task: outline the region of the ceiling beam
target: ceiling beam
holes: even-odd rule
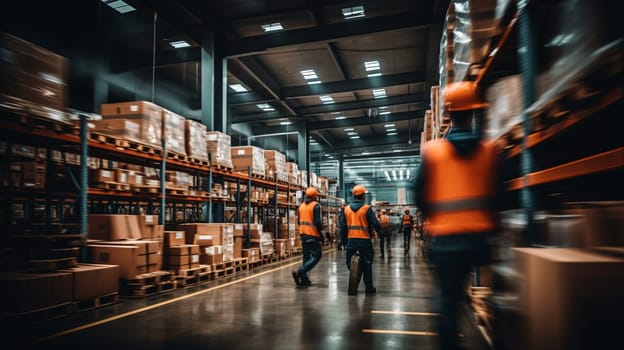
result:
[[[252,91],[247,92],[233,93],[228,94],[228,105],[233,106],[253,104],[258,104],[262,103],[275,101],[275,99],[266,97]]]
[[[282,101],[280,94],[280,85],[256,57],[242,57],[237,59],[237,60],[245,71],[259,83],[273,96],[275,100],[278,100],[283,107],[293,116],[297,114],[293,108],[289,105],[287,101]]]
[[[277,111],[273,112],[265,112],[245,114],[231,115],[231,124],[249,123],[253,122],[266,121],[276,119],[286,118],[290,116],[290,114],[284,113],[281,111]]]
[[[198,47],[187,47],[189,48],[174,49],[157,52],[154,65],[152,54],[142,56],[135,54],[128,54],[128,52],[118,53],[112,53],[111,58],[111,71],[114,73],[123,73],[145,69],[152,69],[152,67],[158,68],[177,64],[200,61],[201,57],[201,49]]]
[[[426,75],[424,71],[403,73],[367,78],[354,79],[310,85],[306,85],[287,87],[281,88],[281,96],[286,99],[329,94],[389,87],[422,82],[426,80]]]
[[[387,159],[390,157],[402,157],[400,158],[418,156],[420,155],[420,149],[410,149],[410,150],[398,152],[383,152],[380,154],[363,155],[357,156],[345,156],[344,159],[346,161],[350,160],[371,159],[382,158]]]
[[[414,110],[416,111],[393,113],[388,115],[380,116],[373,118],[365,117],[355,117],[338,120],[333,120],[321,121],[313,123],[310,123],[310,130],[316,130],[340,128],[367,125],[395,122],[413,119],[420,119],[424,118],[420,110]]]
[[[338,55],[337,50],[334,44],[330,42],[326,42],[326,46],[331,57],[340,75],[343,80],[347,80],[348,78],[344,68],[344,64]],[[352,91],[351,90],[351,94],[354,99],[357,100],[359,99],[356,93]],[[283,92],[282,90],[282,94],[283,96]],[[289,97],[284,97],[287,98]]]
[[[420,94],[405,94],[407,95],[390,96],[390,97],[366,100],[360,101],[318,105],[314,106],[301,107],[297,111],[299,115],[304,116],[344,111],[357,110],[387,106],[399,105],[412,103],[423,104],[428,103],[428,97]]]
[[[434,20],[428,11],[411,11],[398,14],[368,18],[359,20],[327,24],[314,27],[277,32],[227,41],[225,50],[228,57],[238,57],[257,54],[273,49],[288,46],[339,40],[375,33],[414,27],[426,26],[438,23],[440,20]]]

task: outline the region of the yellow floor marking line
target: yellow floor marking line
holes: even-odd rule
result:
[[[435,336],[438,334],[434,332],[418,331],[409,331],[393,330],[371,329],[362,329],[363,334],[364,333],[383,334],[394,334],[405,335],[426,336]]]
[[[387,314],[400,315],[421,316],[436,316],[440,315],[438,313],[424,312],[412,312],[394,311],[374,310],[371,311],[372,314]]]
[[[141,308],[117,315],[101,320],[70,329],[35,340],[35,343],[43,342],[93,327],[127,317],[157,308],[193,297],[229,286],[249,280],[254,278],[296,265],[300,265],[302,261],[298,261],[256,274],[242,278],[238,280],[229,282],[203,290],[169,300]]]

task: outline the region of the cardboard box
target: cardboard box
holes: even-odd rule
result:
[[[72,285],[73,281],[71,273],[62,272],[46,273],[4,272],[0,272],[0,287],[3,291],[3,296],[0,300],[0,312],[4,313],[13,314],[37,310],[43,308],[58,305],[72,301],[72,296],[73,290]]]
[[[139,249],[138,252],[139,255],[158,254],[162,252],[163,246],[162,247],[163,242],[158,240],[125,240],[123,241],[98,241],[97,245],[98,244],[103,245],[116,245],[131,246],[135,246]]]
[[[251,248],[247,249],[242,249],[242,257],[244,257],[248,258],[248,262],[254,262],[260,260],[260,255],[259,248]]]
[[[141,255],[138,246],[128,245],[129,246],[119,245],[93,244],[95,245],[87,245],[91,262],[99,264],[119,265],[119,278],[126,279],[134,278],[136,275],[147,272],[147,262],[146,255]]]
[[[169,255],[165,257],[168,260],[169,266],[176,266],[174,265],[183,266],[189,266],[190,264],[190,255]]]
[[[242,235],[240,236],[234,236],[234,246],[233,255],[234,259],[237,259],[242,257],[242,253],[243,239],[244,239]]]
[[[94,170],[90,170],[89,173],[89,178],[91,183],[95,183],[114,182],[116,181],[116,171],[113,169],[98,169]]]
[[[139,225],[138,215],[120,215],[98,214],[90,214],[88,218],[89,224],[89,229],[88,238],[92,239],[111,240],[140,239],[141,237],[141,229]]]
[[[162,230],[163,226],[158,224],[158,215],[139,215],[139,224],[141,228],[141,235],[142,239],[159,238],[163,237]]]
[[[223,260],[222,254],[215,254],[213,255],[200,255],[199,258],[199,263],[202,264],[211,265],[222,262]]]
[[[237,146],[231,148],[233,171],[247,172],[249,167],[252,174],[265,176],[265,172],[264,149],[254,146]]]
[[[192,224],[183,224],[178,226],[186,232],[186,243],[191,244],[197,244],[201,246],[221,245],[222,243],[223,232],[229,232],[233,233],[233,224],[213,223],[194,223]]]
[[[238,236],[242,237],[244,234],[244,224],[234,224],[233,234],[236,238]]]
[[[519,294],[519,304],[527,317],[526,324],[527,334],[520,338],[527,340],[524,348],[537,350],[548,349],[568,349],[611,348],[607,345],[618,344],[621,321],[624,313],[624,258],[606,254],[602,254],[587,248],[513,248],[516,270],[523,280]]]
[[[173,246],[168,248],[167,254],[170,255],[188,255],[199,254],[200,250],[200,249],[199,245],[183,244],[185,245]]]
[[[90,121],[93,126],[93,131],[106,135],[109,135],[123,140],[136,141],[141,142],[141,125],[135,121],[123,119],[105,119]]]
[[[158,149],[161,147],[161,139],[163,124],[163,108],[155,104],[145,101],[134,101],[132,102],[124,102],[118,103],[102,104],[100,113],[104,120],[118,119],[129,120],[139,125],[140,129],[140,141]]]
[[[165,247],[169,248],[175,246],[179,246],[185,244],[185,240],[186,236],[185,231],[164,231],[164,241]]]
[[[119,286],[119,266],[114,265],[84,264],[80,264],[76,267],[63,269],[57,272],[66,272],[72,274],[73,286],[73,301],[85,301],[118,292]]]

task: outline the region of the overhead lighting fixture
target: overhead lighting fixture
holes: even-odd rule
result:
[[[396,128],[388,128],[390,129],[386,129],[386,132],[396,132]]]
[[[270,105],[266,103],[261,103],[263,104],[257,104],[256,106],[260,109],[266,112],[273,111],[275,111],[275,109]]]
[[[370,155],[370,153],[368,152],[362,152],[361,155]]]
[[[190,47],[191,45],[187,42],[183,40],[179,41],[174,41],[169,43],[171,46],[177,49],[179,48]]]
[[[335,102],[331,96],[329,95],[323,95],[319,97],[322,103],[325,104],[331,104]]]
[[[376,89],[372,90],[374,98],[381,98],[386,97],[386,93],[385,89],[381,88],[382,89]]]
[[[340,114],[340,112],[330,112],[330,114],[335,115]]]
[[[304,78],[307,82],[308,85],[320,84],[321,82],[318,77],[318,76],[314,70],[310,69],[311,70],[303,70],[299,72],[301,73]]]
[[[261,27],[264,31],[265,32],[269,32],[273,31],[282,30],[284,29],[280,22],[273,22],[275,23],[265,24],[261,25]]]
[[[360,136],[350,136],[350,139],[360,139]]]
[[[391,181],[391,178],[388,172],[389,171],[384,171],[385,176],[387,177],[388,181]]]
[[[357,132],[348,132],[347,134],[350,136],[357,135],[358,135]]]
[[[310,85],[320,84],[323,83],[319,80],[315,81],[308,81],[307,84]]]
[[[392,151],[395,153],[399,153],[403,151],[399,149],[398,149]]]
[[[396,132],[391,132],[386,134],[388,135],[386,136],[394,136],[399,134]]]
[[[383,106],[379,107],[379,109],[387,109],[390,107],[386,106]]]
[[[364,63],[365,67],[365,69],[368,73],[368,71],[373,71],[380,70],[380,65],[379,61],[368,61]]]
[[[395,170],[392,170],[392,175],[394,180],[396,181],[397,179],[397,175]]]
[[[400,180],[403,180],[403,170],[400,170],[399,172],[400,178],[399,176]]]
[[[384,127],[386,128],[395,127],[395,124],[385,124]]]
[[[353,128],[345,128],[344,131],[352,131],[355,129]]]
[[[377,73],[367,74],[367,77],[375,77],[380,76],[383,74],[379,72]]]
[[[281,124],[279,125],[289,125],[293,123],[290,121],[283,121],[279,123]]]
[[[410,177],[410,170],[407,170],[406,173],[406,179],[409,179]]]
[[[347,118],[344,116],[338,116],[334,118],[336,119],[334,120],[342,120]]]
[[[107,0],[101,0],[101,1],[117,11],[123,14],[137,10],[135,8],[123,1],[119,0],[115,1]]]
[[[387,115],[392,113],[389,111],[383,111],[378,114],[380,115]]]
[[[243,85],[239,84],[230,84],[229,87],[236,92],[246,92],[248,91]]]
[[[356,6],[344,8],[342,9],[342,13],[344,17],[344,19],[351,19],[363,17],[365,16],[364,6],[360,5],[361,6]]]

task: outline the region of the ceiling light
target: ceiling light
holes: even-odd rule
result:
[[[345,128],[344,131],[352,131],[355,129],[353,128]]]
[[[394,180],[396,181],[397,179],[396,171],[394,170],[392,170],[392,175]]]
[[[261,28],[265,31],[263,32],[268,32],[280,30],[284,29],[280,22],[276,22],[274,23],[261,25]]]
[[[275,109],[270,105],[266,103],[261,103],[263,104],[257,104],[256,106],[260,109],[266,112],[271,111],[275,111]]]
[[[344,116],[338,116],[334,118],[336,119],[334,120],[339,120],[346,119],[346,117]]]
[[[243,85],[239,84],[230,84],[229,87],[236,92],[246,92],[248,91]]]
[[[387,109],[390,107],[386,106],[383,106],[379,107],[379,109]]]
[[[321,81],[319,80],[315,80],[317,81],[308,81],[307,84],[310,85],[321,84]]]
[[[344,19],[352,19],[362,17],[366,16],[365,15],[364,7],[360,5],[361,6],[356,6],[344,8],[342,9],[342,13],[344,17]]]
[[[335,115],[340,114],[340,112],[330,112],[330,114]]]
[[[391,132],[386,134],[388,135],[386,136],[393,136],[397,135],[397,132]]]
[[[406,178],[409,179],[410,175],[410,170],[407,170],[406,173]]]
[[[293,123],[290,121],[283,121],[279,123],[281,124],[279,125],[289,125]]]
[[[399,149],[398,149],[392,151],[395,153],[399,153],[403,151]]]
[[[386,132],[396,132],[396,128],[388,128],[390,129],[386,129]]]
[[[395,127],[395,124],[385,124],[384,127],[387,128],[391,127]]]
[[[357,132],[348,132],[347,134],[350,136],[357,135],[358,135]]]
[[[370,153],[368,152],[362,152],[361,155],[370,155]]]
[[[375,77],[380,76],[383,74],[379,72],[377,73],[368,74],[367,77]]]
[[[105,3],[112,8],[119,12],[123,14],[134,11],[136,9],[125,2],[120,0],[116,1],[104,0],[101,1]]]
[[[381,88],[383,89],[376,89],[372,90],[374,98],[379,98],[386,97],[386,93],[385,89]]]
[[[366,72],[367,71],[371,71],[380,70],[380,66],[379,61],[368,61],[364,63]]]
[[[323,104],[330,104],[334,103],[334,101],[332,97],[328,95],[324,95],[319,97],[320,99]]]
[[[169,43],[171,46],[177,49],[178,48],[190,47],[191,46],[188,42],[181,40],[183,41],[174,41]]]
[[[318,77],[314,70],[303,70],[299,72],[303,75],[303,76],[305,80],[309,80],[318,79]]]
[[[358,139],[361,137],[359,136],[351,136],[350,139]]]
[[[399,172],[400,176],[400,180],[403,180],[403,170],[400,170]]]
[[[389,111],[383,111],[378,114],[380,115],[387,115],[392,113]]]

